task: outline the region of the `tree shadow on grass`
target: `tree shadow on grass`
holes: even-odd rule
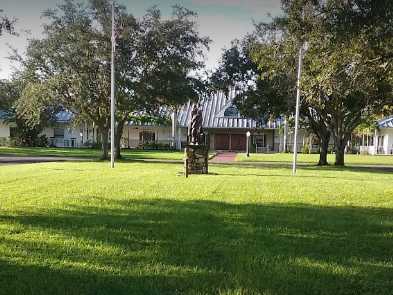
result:
[[[0,293],[9,294],[216,294],[327,294],[390,294],[393,287],[392,250],[393,213],[391,209],[339,207],[319,207],[302,204],[285,205],[275,204],[233,204],[209,201],[181,201],[157,199],[140,201],[134,200],[118,200],[91,197],[91,206],[70,206],[65,209],[50,210],[43,214],[27,215],[22,212],[0,215],[0,254]]]
[[[332,165],[324,166],[318,166],[317,164],[305,163],[301,163],[297,165],[299,170],[314,171],[333,171],[338,172],[343,171],[354,172],[377,173],[393,173],[393,166],[371,165],[353,165],[345,166],[341,167]],[[259,162],[253,163],[249,162],[245,163],[237,162],[227,163],[213,164],[216,166],[228,167],[229,166],[242,168],[265,169],[288,169],[292,168],[292,164],[283,162]]]

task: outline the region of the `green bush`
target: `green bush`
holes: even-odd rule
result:
[[[0,137],[0,146],[9,146],[10,144],[10,139],[7,137]]]
[[[142,145],[142,149],[145,150],[170,150],[173,148],[169,145],[171,144],[163,143],[146,143]]]

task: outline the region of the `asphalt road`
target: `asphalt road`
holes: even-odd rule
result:
[[[6,155],[8,156],[0,156],[0,165],[4,165],[23,164],[39,163],[50,162],[60,162],[73,161],[71,162],[80,161],[87,161],[88,159],[79,158],[65,157],[36,156],[10,156]]]

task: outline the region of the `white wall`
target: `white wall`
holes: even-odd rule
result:
[[[146,131],[155,132],[155,141],[163,143],[170,143],[172,140],[172,134],[170,126],[125,126],[123,130],[122,141],[122,146],[126,148],[127,147],[136,148],[139,144],[139,136],[140,132]]]
[[[381,129],[377,131],[377,135],[378,141],[374,135],[374,141],[373,145],[365,146],[360,146],[360,153],[365,153],[373,155],[375,155],[377,151],[379,155],[380,154],[383,154],[388,155],[393,154],[393,128],[381,128]],[[383,140],[382,144],[380,141],[382,135],[383,136]],[[375,146],[378,142],[378,152],[377,150]]]
[[[72,140],[74,143],[74,147],[78,147],[82,146],[80,132],[79,128],[63,126],[58,126],[54,127],[48,127],[43,130],[42,134],[45,135],[52,144],[57,147],[72,147]],[[64,137],[54,137],[54,132],[55,128],[64,129]]]
[[[390,128],[386,138],[387,152],[389,154],[393,154],[393,128]]]
[[[55,127],[48,127],[43,130],[42,134],[46,136],[48,140],[53,142],[56,147],[72,147],[72,143],[74,143],[74,147],[83,147],[88,140],[91,143],[95,142],[96,138],[96,129],[94,132],[94,139],[93,136],[93,129],[91,126],[75,127],[76,126],[71,127],[66,125],[59,125]],[[54,138],[54,132],[55,128],[64,129],[64,137],[58,137]],[[86,130],[89,129],[89,132]]]
[[[4,123],[5,122],[0,121],[0,138],[8,138],[10,135],[10,130],[9,125]]]
[[[41,133],[41,135],[45,135],[49,140],[49,138],[54,136],[54,129],[49,127],[46,127],[46,129],[45,127]]]
[[[382,143],[384,155],[385,154],[392,154],[393,152],[393,128],[382,128],[381,130],[380,128],[379,134],[380,136],[384,136],[383,145]]]
[[[300,154],[303,150],[303,141],[305,145],[308,145],[309,143],[307,139],[307,137],[308,135],[306,130],[304,129],[300,129],[298,130],[297,145],[297,150]],[[292,152],[293,151],[294,141],[294,129],[290,129],[287,131],[289,131],[287,135],[287,145],[288,151]],[[278,130],[275,131],[278,132]],[[282,137],[284,136],[282,135],[281,135]],[[283,138],[282,141],[283,143]]]
[[[125,126],[123,130],[122,143],[122,147],[127,148],[129,145],[132,149],[139,145],[139,133],[142,131],[150,131],[155,133],[155,137],[156,141],[166,143],[170,143],[172,140],[172,132],[170,126]],[[306,131],[300,128],[298,138],[298,151],[301,152],[302,151],[303,141],[304,136],[306,136]],[[280,137],[284,135],[280,135],[278,129],[276,129],[274,139],[274,147],[275,151],[278,151],[280,143]],[[272,147],[273,143],[272,138],[272,130],[265,130],[266,138],[266,144]],[[210,130],[210,148],[214,150],[214,133],[220,133],[218,130]],[[186,141],[187,133],[187,128],[180,128],[180,133],[181,141],[184,142]],[[290,150],[294,149],[293,148],[293,133],[287,136],[287,144]],[[228,130],[222,130],[221,133],[229,132]],[[281,137],[281,143],[283,144],[283,139]]]

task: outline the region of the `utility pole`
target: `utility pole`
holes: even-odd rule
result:
[[[302,44],[299,49],[298,65],[297,80],[297,90],[296,101],[295,122],[294,142],[293,153],[293,159],[292,176],[296,175],[297,163],[297,143],[299,119],[300,98],[300,84],[302,68],[303,58],[303,47],[304,45]]]
[[[114,168],[115,156],[115,94],[115,64],[114,66],[115,60],[115,48],[116,44],[115,35],[115,27],[114,6],[114,1],[112,1],[112,26],[111,41],[112,45],[111,54],[111,168]]]

